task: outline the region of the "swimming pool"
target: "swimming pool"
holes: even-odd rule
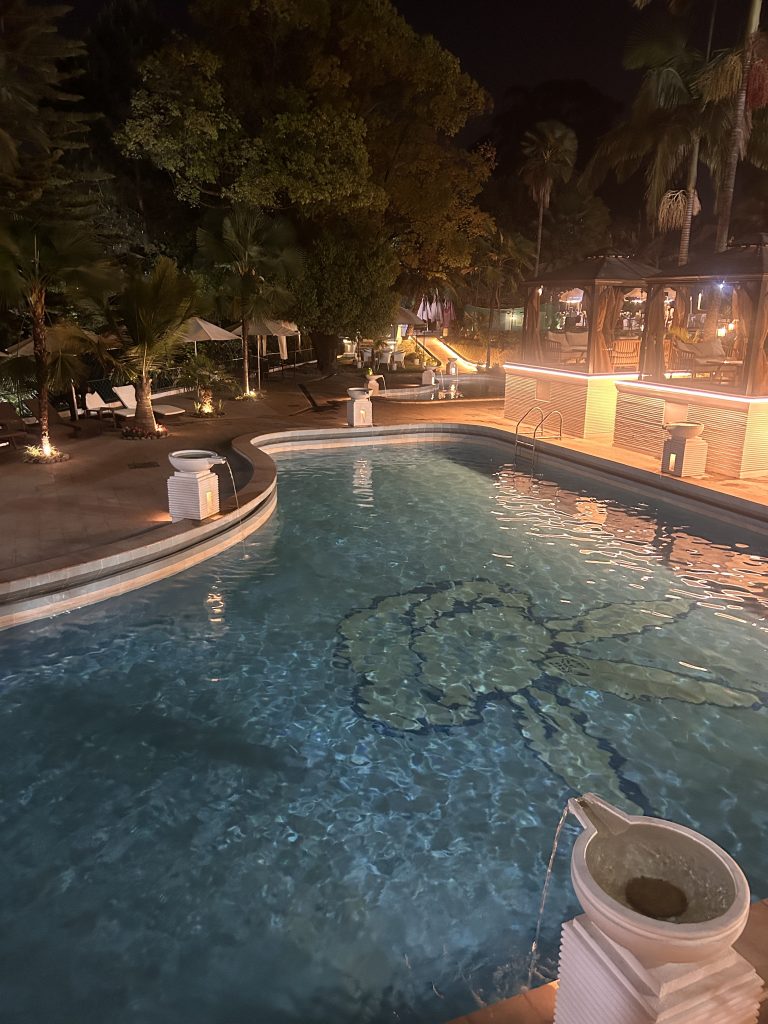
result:
[[[0,974],[4,1022],[62,1024],[88,1019],[120,1024],[444,1021],[517,990],[522,983],[553,831],[567,797],[579,788],[692,825],[725,846],[745,868],[756,895],[768,895],[763,839],[768,825],[765,694],[767,570],[764,541],[560,472],[544,483],[511,473],[499,446],[465,442],[280,455],[280,502],[277,517],[239,549],[158,585],[82,612],[4,633],[0,723],[0,857]],[[576,909],[567,880],[569,841],[557,859],[544,933],[545,965],[552,966],[560,921]]]

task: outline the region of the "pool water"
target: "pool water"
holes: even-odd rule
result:
[[[562,473],[542,482],[512,473],[501,446],[466,444],[384,446],[280,457],[279,512],[245,546],[163,583],[78,613],[3,634],[3,676],[0,691],[0,979],[3,1024],[68,1024],[89,1019],[117,1024],[304,1024],[445,1021],[517,991],[525,980],[541,887],[556,825],[567,797],[590,788],[628,809],[658,814],[700,829],[731,852],[746,870],[755,895],[768,895],[766,737],[768,560],[761,539]],[[559,923],[577,910],[568,879],[568,855],[576,830],[569,824],[557,859],[543,927],[543,973],[553,972]]]

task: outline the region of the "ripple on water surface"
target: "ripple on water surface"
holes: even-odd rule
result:
[[[280,511],[249,543],[247,561],[238,549],[152,588],[63,618],[6,633],[0,708],[0,760],[5,798],[0,810],[0,976],[7,1024],[65,1024],[90,1018],[120,1024],[444,1021],[517,990],[524,980],[545,864],[563,803],[576,791],[592,788],[623,805],[690,823],[721,843],[743,864],[757,895],[768,894],[761,838],[768,826],[765,760],[766,558],[759,541],[570,477],[533,482],[504,465],[504,449],[475,444],[387,447],[280,458]],[[557,862],[543,930],[544,970],[553,968],[559,921],[576,909],[567,880],[570,825]]]

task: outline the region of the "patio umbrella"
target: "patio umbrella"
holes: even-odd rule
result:
[[[197,356],[197,342],[204,341],[236,340],[239,336],[217,325],[197,317],[192,317],[187,323],[183,341],[194,343],[194,352]]]
[[[397,324],[412,326],[425,326],[425,320],[423,319],[422,308],[424,307],[425,299],[422,299],[418,314],[414,313],[403,306],[398,307],[395,313],[395,318],[392,325]]]
[[[280,356],[281,360],[287,360],[287,337],[301,337],[301,333],[296,324],[285,320],[276,320],[265,317],[251,318],[248,322],[248,329],[249,337],[254,337],[258,339],[258,349],[260,355],[266,355],[266,338],[272,336],[277,337]],[[242,325],[233,328],[234,335],[239,338],[242,336]],[[261,381],[260,360],[257,364],[259,381],[259,389]]]

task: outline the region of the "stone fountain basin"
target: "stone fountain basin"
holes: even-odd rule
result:
[[[169,461],[173,468],[180,472],[199,473],[208,472],[213,465],[223,463],[224,459],[215,452],[206,450],[179,450],[168,454]]]
[[[576,894],[588,918],[610,938],[631,952],[646,966],[657,966],[664,963],[696,963],[715,959],[726,953],[744,930],[749,912],[750,895],[747,880],[739,867],[727,853],[707,838],[681,825],[650,817],[624,815],[590,794],[588,800],[610,808],[610,812],[624,819],[624,830],[616,833],[599,830],[573,807],[585,830],[575,843],[571,864],[571,876]],[[688,901],[687,909],[674,920],[657,920],[636,911],[627,904],[625,892],[627,881],[638,876],[653,877],[670,883],[682,890]]]
[[[354,400],[366,399],[370,397],[370,392],[368,388],[358,388],[354,387],[346,390],[350,398]]]
[[[703,432],[704,428],[704,424],[699,422],[676,422],[666,424],[665,428],[675,440],[689,440],[700,436]]]

